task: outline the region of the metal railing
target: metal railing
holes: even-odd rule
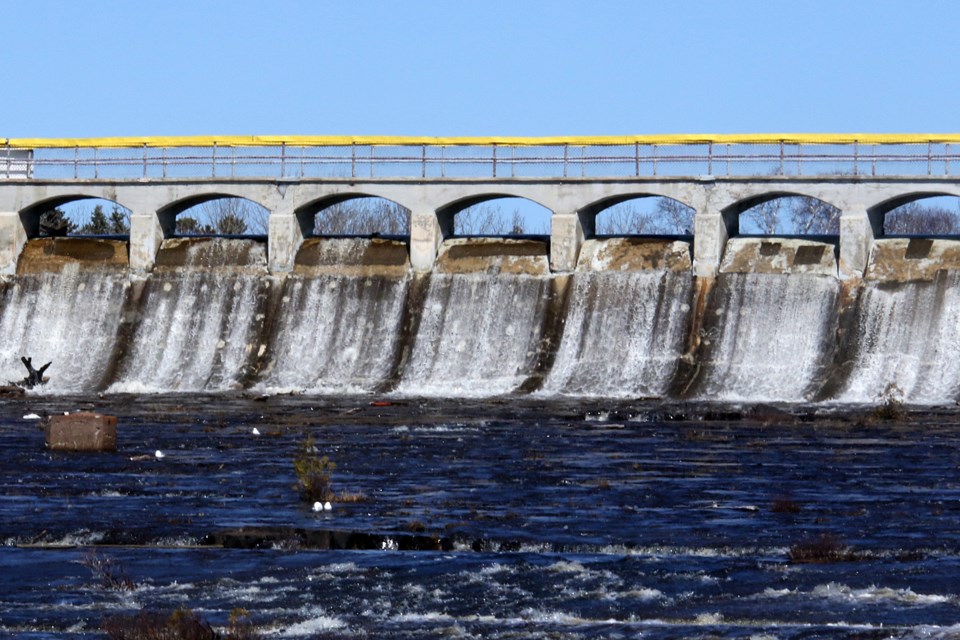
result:
[[[339,138],[323,137],[257,138],[170,138],[54,140],[46,139],[0,139],[0,177],[7,179],[101,179],[244,178],[443,179],[606,178],[692,176],[802,176],[857,175],[952,176],[960,165],[960,135],[930,136],[865,136],[817,135],[782,137],[753,135],[745,136],[641,136],[622,138]]]

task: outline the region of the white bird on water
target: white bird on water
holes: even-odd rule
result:
[[[252,435],[260,435],[260,430],[259,432],[258,428],[254,427],[252,430]]]
[[[156,459],[161,459],[165,457],[165,454],[160,450],[156,450],[154,455]]]

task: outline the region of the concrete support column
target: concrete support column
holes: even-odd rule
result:
[[[131,271],[139,273],[149,272],[153,267],[165,236],[164,230],[156,213],[150,212],[133,211],[130,220],[130,252],[129,259]]]
[[[718,213],[698,211],[695,216],[694,243],[694,274],[699,277],[714,277],[718,273],[727,240],[729,236],[729,231],[722,215]]]
[[[551,221],[550,252],[550,267],[553,272],[568,273],[576,269],[580,251],[585,238],[585,233],[579,214],[553,214]]]
[[[432,270],[437,257],[438,250],[444,238],[444,234],[436,213],[432,211],[412,211],[410,222],[410,259],[413,270],[417,272],[428,272]]]
[[[866,210],[861,209],[845,210],[841,213],[840,222],[840,237],[839,276],[842,281],[858,281],[862,279],[866,271],[876,233]]]
[[[280,210],[271,213],[269,218],[268,237],[268,256],[270,272],[276,274],[288,273],[293,270],[297,253],[305,237],[305,233],[297,216],[291,212]]]
[[[0,275],[11,275],[16,273],[17,263],[21,252],[28,239],[27,234],[18,212],[0,212]]]

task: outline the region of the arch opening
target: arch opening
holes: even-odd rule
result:
[[[407,238],[410,234],[410,210],[396,202],[379,196],[351,195],[328,199],[307,208],[298,216],[306,236],[323,237],[374,237]]]
[[[786,237],[797,236],[839,236],[840,209],[815,197],[788,193],[778,193],[759,196],[734,205],[729,212],[734,214],[737,234]]]
[[[186,200],[170,206],[158,213],[166,236],[187,237],[236,237],[265,238],[268,233],[269,221],[269,210],[255,202],[241,197],[219,194],[212,194]]]
[[[65,196],[38,203],[21,211],[21,220],[29,238],[40,237],[97,237],[128,238],[130,231],[130,219],[132,211],[114,201],[90,196],[79,195],[75,196]]]
[[[960,196],[940,194],[912,194],[887,203],[881,209],[883,236],[960,236]]]
[[[536,202],[522,197],[503,195],[486,195],[460,201],[442,210],[439,215],[440,224],[444,237],[534,237],[541,238],[549,236],[553,211]]]
[[[600,237],[645,236],[691,236],[694,225],[695,209],[677,200],[665,196],[645,195],[624,197],[606,201],[588,209],[588,216],[593,218],[593,235]]]

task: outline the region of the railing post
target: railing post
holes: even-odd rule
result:
[[[161,151],[162,174],[163,178],[167,178],[167,147],[163,147]]]
[[[426,161],[427,155],[426,148],[426,144],[422,144],[421,163],[422,161],[421,177],[426,179]]]
[[[652,147],[652,170],[653,176],[658,176],[658,145],[654,144]]]
[[[146,179],[147,177],[147,145],[145,142],[143,145],[143,178]]]
[[[950,176],[950,144],[945,142],[945,175]]]
[[[286,165],[286,143],[284,140],[281,144],[281,179],[286,177],[285,173]]]
[[[711,140],[708,144],[708,170],[707,175],[713,175],[713,143]]]
[[[640,176],[640,167],[639,146],[639,142],[635,142],[635,176],[638,177]]]
[[[854,175],[859,175],[859,145],[857,139],[854,142]]]
[[[73,162],[74,170],[74,180],[78,179],[79,155],[79,147],[75,145],[74,164]]]
[[[441,177],[445,177],[445,146],[440,146],[441,156]]]
[[[784,157],[784,142],[782,139],[779,144],[779,153],[780,167],[780,171],[779,175],[783,176],[785,174]]]
[[[569,147],[569,143],[564,143],[564,147],[563,170],[563,176],[564,178],[568,177],[568,165]]]
[[[928,176],[932,175],[932,143],[928,141],[927,148]]]
[[[212,148],[212,177],[216,179],[216,163],[217,143],[214,141]]]
[[[356,142],[351,143],[351,177],[356,178]],[[373,170],[371,165],[371,175]]]
[[[497,145],[493,143],[492,148],[492,165],[493,177],[496,178],[497,176]]]
[[[231,178],[235,178],[236,174],[236,147],[232,145],[231,150]]]
[[[6,178],[10,179],[12,158],[11,157],[11,150],[9,141],[7,141],[5,145],[6,149]]]
[[[98,153],[99,149],[96,146],[94,149],[94,163],[93,161],[94,167],[95,179],[99,179]]]

